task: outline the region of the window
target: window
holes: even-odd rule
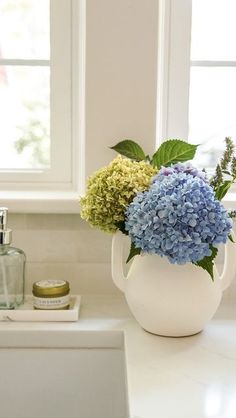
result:
[[[234,20],[236,12],[236,4],[234,0],[169,0],[160,2],[160,10],[162,18],[159,34],[159,48],[161,44],[161,54],[159,61],[161,76],[159,80],[159,86],[164,85],[159,93],[159,103],[162,109],[158,116],[162,123],[158,133],[159,138],[180,137],[187,139],[192,143],[201,144],[196,155],[195,161],[197,165],[213,168],[224,147],[224,137],[229,136],[236,140],[235,98],[236,94],[236,51],[235,47],[236,31]]]
[[[78,195],[84,182],[84,145],[83,141],[84,119],[84,84],[85,0],[1,0],[0,5],[0,109],[1,113],[0,134],[1,155],[0,160],[0,200],[2,205],[8,206],[11,211],[20,212],[78,212]]]
[[[72,36],[73,27],[72,22],[72,16],[76,8],[73,2],[69,0],[1,0],[0,5],[0,109],[1,113],[0,136],[1,151],[0,162],[0,175],[1,189],[13,190],[41,190],[45,189],[60,190],[71,189],[73,181],[72,157],[73,153],[72,126]]]
[[[1,120],[1,145],[0,166],[1,170],[13,171],[18,170],[44,170],[50,167],[50,79],[50,52],[49,1],[24,0],[16,1],[3,0],[0,4],[0,54],[1,58],[0,81],[0,113],[4,116]]]
[[[191,53],[190,74],[189,117],[189,140],[193,143],[201,143],[202,145],[199,149],[197,163],[202,166],[214,167],[218,158],[221,156],[224,145],[224,137],[229,136],[236,140],[236,123],[235,108],[236,86],[236,51],[235,47],[236,33],[235,19],[236,13],[236,2],[233,0],[192,0],[192,7]]]

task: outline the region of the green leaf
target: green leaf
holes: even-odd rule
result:
[[[235,242],[231,234],[228,235],[229,240],[233,243],[235,243]]]
[[[159,169],[163,166],[169,166],[172,164],[179,162],[184,162],[189,160],[193,158],[195,154],[198,145],[193,145],[181,140],[175,139],[171,139],[164,142],[159,148],[153,156],[151,164]]]
[[[111,148],[120,154],[137,161],[141,161],[146,159],[146,156],[142,148],[136,142],[127,139],[120,142]]]
[[[195,263],[194,264],[202,268],[208,272],[210,274],[212,281],[214,281],[213,270],[214,264],[214,260],[219,250],[211,245],[210,246],[210,250],[211,248],[212,252],[211,256],[207,256],[205,257],[201,260]]]
[[[130,251],[129,255],[126,261],[127,264],[134,256],[141,254],[139,253],[141,253],[141,249],[140,248],[136,248],[133,242],[131,244]]]
[[[226,194],[230,188],[233,183],[232,181],[228,180],[226,181],[224,181],[223,184],[222,184],[216,189],[215,194],[215,195],[218,200],[222,200],[223,198]]]
[[[117,227],[123,234],[128,235],[128,233],[125,228],[125,221],[118,221],[120,222],[116,222],[115,224]]]

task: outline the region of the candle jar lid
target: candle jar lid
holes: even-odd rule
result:
[[[33,295],[37,297],[56,297],[63,296],[68,294],[70,290],[68,281],[60,280],[41,280],[43,281],[38,281],[33,284]]]

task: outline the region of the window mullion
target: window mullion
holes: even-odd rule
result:
[[[50,60],[46,60],[30,59],[4,59],[0,58],[0,65],[5,66],[49,66],[50,64]]]
[[[236,61],[231,61],[209,60],[192,60],[191,59],[190,64],[192,67],[236,67]]]

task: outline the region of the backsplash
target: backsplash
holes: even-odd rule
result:
[[[79,215],[9,214],[9,226],[13,231],[13,240],[12,245],[20,248],[25,251],[27,259],[26,276],[26,293],[31,293],[32,283],[37,280],[52,278],[66,279],[71,283],[71,293],[116,294],[119,292],[113,284],[111,277],[110,259],[111,243],[111,235],[105,234],[97,230],[91,228],[81,219]]]
[[[83,294],[118,294],[120,293],[114,285],[111,278],[111,268],[110,261],[112,236],[91,228],[85,221],[81,220],[80,215],[38,214],[9,214],[9,226],[13,231],[13,240],[12,245],[20,248],[25,251],[27,259],[26,276],[26,293],[31,293],[32,285],[34,281],[43,279],[54,278],[65,279],[69,281],[71,285],[71,292]],[[225,291],[225,298],[230,299],[236,299],[236,281],[235,279],[230,288]],[[221,267],[223,263],[223,253],[221,250],[218,259],[218,263]],[[235,245],[235,256],[236,254],[236,243]]]

